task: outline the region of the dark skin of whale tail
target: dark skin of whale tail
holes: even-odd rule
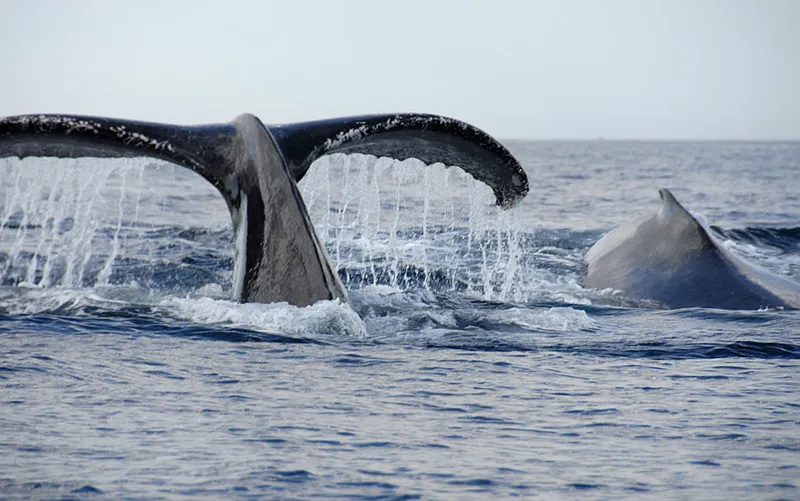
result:
[[[279,146],[290,169],[298,182],[304,176],[313,161],[323,155],[333,153],[359,153],[402,160],[416,158],[427,164],[441,163],[448,166],[459,166],[477,180],[492,188],[498,205],[509,209],[525,197],[528,191],[528,179],[520,164],[507,149],[491,136],[481,130],[463,122],[441,116],[420,114],[399,114],[395,115],[376,115],[339,118],[320,121],[297,123],[269,127],[270,132]]]
[[[160,159],[188,168],[202,176],[221,193],[231,214],[237,245],[232,298],[244,302],[285,302],[302,307],[320,300],[347,299],[347,295],[314,229],[296,184],[317,158],[330,153],[360,153],[399,159],[417,158],[428,164],[439,163],[458,166],[492,189],[500,206],[510,208],[527,195],[528,181],[522,167],[509,151],[491,136],[469,124],[437,115],[415,114],[383,114],[268,126],[252,115],[242,114],[231,123],[186,126],[97,117],[66,115],[24,115],[0,119],[0,157],[114,158],[125,157],[147,157]]]
[[[705,307],[710,308],[748,310],[767,308],[800,308],[800,284],[769,272],[732,254],[711,234],[710,230],[683,207],[668,189],[660,189],[661,205],[657,215],[627,224],[607,234],[590,249],[586,256],[588,266],[584,284],[588,288],[620,290],[630,298],[654,300],[669,308]]]

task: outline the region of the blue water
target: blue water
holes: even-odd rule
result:
[[[312,217],[351,295],[349,305],[326,301],[307,308],[229,302],[234,242],[223,200],[197,176],[170,165],[139,160],[0,160],[0,498],[7,499],[545,499],[800,499],[800,311],[661,310],[650,302],[581,287],[585,250],[613,226],[658,210],[657,188],[668,186],[685,206],[708,221],[731,251],[778,274],[800,280],[799,143],[507,142],[531,178],[531,194],[508,213],[494,207],[490,191],[456,169],[356,156],[323,158],[300,184]]]

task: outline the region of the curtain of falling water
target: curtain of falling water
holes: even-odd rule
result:
[[[24,159],[0,159],[0,284],[33,287],[80,287],[109,285],[119,259],[133,259],[154,265],[164,258],[157,232],[165,227],[180,228],[195,226],[230,227],[230,217],[219,194],[195,173],[169,164],[142,159],[68,159],[28,158]]]
[[[335,266],[344,273],[362,273],[363,285],[382,283],[401,288],[410,268],[418,271],[421,277],[413,286],[430,288],[436,280],[439,288],[465,288],[489,299],[526,300],[529,269],[513,212],[497,209],[492,191],[457,167],[429,166],[414,160],[402,162],[359,155],[331,155],[316,162],[300,185],[308,210]],[[160,260],[170,259],[158,238],[148,238],[160,228],[201,227],[230,228],[230,219],[222,199],[211,186],[193,173],[169,164],[141,159],[116,159],[112,160],[0,159],[0,284],[39,287],[85,287],[110,285],[118,260],[134,257],[155,267]]]
[[[373,285],[377,282],[376,268],[387,270],[388,285],[400,288],[404,269],[411,265],[422,271],[422,287],[429,288],[434,278],[445,276],[445,288],[455,288],[459,284],[488,298],[511,299],[518,295],[521,249],[513,211],[502,211],[496,205],[492,191],[457,167],[446,167],[440,164],[428,166],[416,160],[398,161],[361,155],[331,155],[317,161],[300,184],[302,193],[318,232],[327,244],[334,266],[343,271],[363,270]]]
[[[102,189],[118,168],[103,168],[95,165],[76,168],[77,160],[60,160],[58,168],[46,168],[41,161],[33,160],[16,161],[4,159],[2,168],[4,181],[0,185],[0,201],[4,213],[0,221],[0,249],[3,253],[4,262],[0,266],[0,281],[4,283],[13,282],[21,285],[45,287],[56,285],[74,287],[84,284],[90,260],[108,243],[94,237],[103,223],[96,215],[107,213]]]

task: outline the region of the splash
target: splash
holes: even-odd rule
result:
[[[536,271],[527,258],[526,246],[534,235],[519,229],[520,224],[514,211],[504,211],[497,207],[490,188],[478,182],[458,167],[446,167],[441,164],[427,165],[417,160],[398,161],[362,155],[332,155],[316,161],[300,185],[303,196],[318,232],[325,242],[334,265],[350,286],[384,285],[396,288],[417,287],[428,290],[464,290],[481,294],[488,299],[525,301],[529,295],[524,288],[536,281],[530,274]]]
[[[219,225],[219,219],[203,213],[200,221],[190,213],[177,212],[180,199],[174,193],[191,193],[193,198],[206,199],[209,189],[219,199],[211,187],[192,179],[195,174],[169,164],[140,159],[0,159],[0,259],[0,284],[43,288],[54,287],[75,288],[121,284],[117,266],[120,262],[143,261],[153,265],[159,263],[160,245],[151,237],[166,226],[191,227],[192,223],[213,227]],[[225,217],[227,211],[220,201]]]
[[[320,301],[308,307],[298,307],[283,303],[273,303],[269,304],[249,303],[243,304],[221,299],[203,298],[173,298],[165,298],[160,304],[168,315],[196,323],[222,325],[245,328],[263,332],[323,340],[328,337],[339,338],[364,338],[367,334],[365,325],[356,313],[345,304],[338,301]]]
[[[233,249],[230,217],[221,197],[206,181],[190,171],[167,163],[143,159],[88,159],[66,160],[34,158],[0,160],[0,278],[0,286],[85,288],[140,287],[184,293],[215,283],[230,289]],[[496,204],[492,191],[459,168],[425,164],[417,160],[398,161],[366,155],[330,155],[315,162],[300,185],[309,213],[334,265],[349,289],[383,285],[397,290],[458,291],[485,299],[516,302],[549,301],[587,302],[580,286],[572,278],[565,279],[542,267],[557,257],[538,248],[532,224],[515,210],[503,211]]]
[[[15,163],[4,159],[3,171],[12,173],[4,179],[13,179],[12,183],[2,182],[2,205],[5,213],[0,223],[2,250],[9,249],[0,271],[0,281],[31,287],[48,287],[54,285],[77,287],[83,284],[96,247],[106,243],[95,237],[103,222],[96,217],[105,201],[101,188],[113,177],[120,174],[117,170],[92,166],[76,168],[77,160],[67,160],[57,169],[42,169],[39,162],[26,160]]]

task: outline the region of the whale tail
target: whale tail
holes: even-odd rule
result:
[[[236,253],[232,297],[243,302],[285,302],[303,307],[323,299],[347,299],[347,294],[315,232],[296,184],[317,158],[330,153],[361,153],[400,159],[417,158],[428,164],[439,162],[460,167],[493,190],[498,206],[510,208],[528,193],[528,181],[522,167],[508,150],[488,134],[466,123],[436,115],[416,114],[382,114],[268,126],[252,115],[243,114],[230,123],[186,126],[97,117],[44,114],[0,118],[0,157],[43,157],[76,158],[151,157],[177,164],[198,173],[221,192],[230,212],[235,233]]]

